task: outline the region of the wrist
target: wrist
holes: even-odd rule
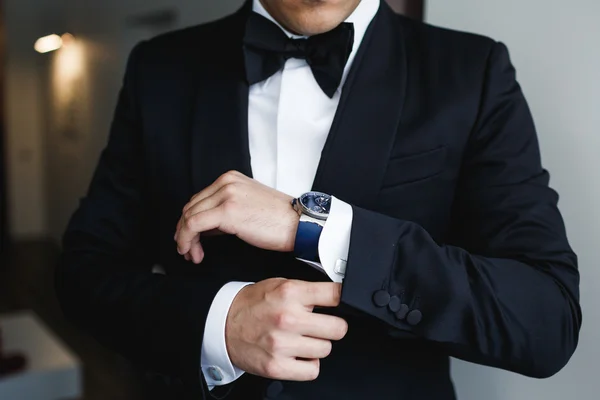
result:
[[[254,284],[250,284],[240,289],[232,301],[227,314],[225,325],[224,334],[226,350],[229,358],[233,365],[236,365],[235,361],[236,359],[235,346],[232,346],[236,334],[235,321],[238,319],[240,304],[244,305],[246,302],[245,298],[248,290]]]
[[[287,235],[286,234],[287,239],[285,245],[285,250],[283,251],[289,252],[293,252],[294,250],[297,233],[300,221],[300,216],[292,209],[289,215],[289,221]]]

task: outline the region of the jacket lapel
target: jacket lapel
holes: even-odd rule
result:
[[[248,143],[248,100],[249,88],[246,81],[242,45],[245,22],[250,8],[247,4],[233,17],[230,24],[223,24],[223,32],[214,34],[222,40],[214,39],[215,45],[208,57],[213,58],[212,62],[207,62],[206,58],[199,59],[196,73],[199,77],[195,107],[192,118],[191,159],[193,192],[197,193],[214,182],[222,174],[230,170],[237,170],[248,176],[252,176]]]
[[[384,1],[368,30],[363,41],[342,92],[342,97],[329,135],[325,145],[312,189],[331,194],[351,204],[371,209],[375,204],[399,125],[405,97],[407,74],[407,65],[404,39],[398,18]]]

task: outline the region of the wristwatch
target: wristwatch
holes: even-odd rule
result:
[[[332,196],[323,193],[312,191],[304,194],[292,201],[292,206],[300,217],[294,245],[294,253],[298,258],[314,262],[319,262],[318,246],[320,237],[331,208]]]
[[[292,205],[300,217],[300,222],[311,222],[323,227],[329,215],[332,199],[331,195],[319,192],[312,191],[304,194],[292,201]]]
[[[292,201],[292,205],[300,217],[295,241],[294,252],[296,256],[304,261],[309,261],[309,264],[318,269],[322,272],[327,273],[320,264],[320,260],[318,250],[320,237],[330,212],[332,201],[332,196],[319,192],[312,191],[304,194]],[[347,261],[342,259],[338,259],[333,268],[333,272],[342,277],[345,275]]]

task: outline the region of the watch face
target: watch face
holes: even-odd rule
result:
[[[300,202],[303,208],[305,213],[315,218],[325,220],[328,216],[330,211],[331,203],[331,196],[323,193],[317,192],[310,192],[305,194],[300,197]]]

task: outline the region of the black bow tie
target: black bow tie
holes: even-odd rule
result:
[[[254,84],[267,79],[280,70],[289,58],[296,58],[305,59],[311,68],[316,81],[327,96],[333,97],[341,82],[345,66],[352,50],[354,39],[354,29],[352,23],[343,23],[331,31],[304,39],[291,39],[275,24],[266,18],[253,12],[247,22],[244,40],[244,47],[246,75],[249,84]]]

